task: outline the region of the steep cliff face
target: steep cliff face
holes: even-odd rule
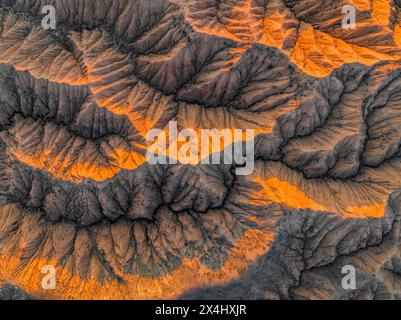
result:
[[[400,217],[401,213],[401,36],[398,1],[382,0],[327,1],[307,0],[169,0],[0,0],[0,284],[10,283],[38,298],[76,299],[219,298],[288,299],[391,299],[401,297]],[[174,120],[180,129],[254,129],[255,166],[251,175],[237,175],[238,164],[149,164],[146,135],[154,128],[165,132]],[[348,291],[342,287],[342,267],[349,264],[357,269],[357,289]],[[45,30],[41,24],[43,6],[53,5],[57,14],[56,30]],[[52,291],[42,288],[43,266],[54,266],[58,285]],[[356,29],[342,28],[343,7],[351,3],[356,9]],[[20,295],[14,287],[5,286],[0,296]]]

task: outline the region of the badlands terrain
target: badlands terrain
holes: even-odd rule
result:
[[[385,0],[0,0],[0,298],[81,299],[401,299],[401,1]],[[171,121],[176,121],[179,129],[254,129],[254,169],[251,175],[236,175],[237,164],[150,164],[146,157],[146,136],[151,129],[165,130]],[[58,18],[55,30],[42,28],[43,6],[53,5]],[[44,266],[55,267],[57,286],[49,291],[41,285]],[[342,27],[344,5],[353,5],[356,10],[356,29]],[[343,288],[343,266],[356,267],[356,289]]]

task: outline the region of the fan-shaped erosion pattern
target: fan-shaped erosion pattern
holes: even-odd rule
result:
[[[400,219],[401,215],[401,36],[399,1],[383,0],[326,1],[310,0],[45,0],[0,0],[0,299],[179,299],[398,299],[401,295]],[[165,133],[173,121],[180,129],[244,129],[254,130],[254,168],[250,175],[238,175],[238,164],[175,163],[153,164],[147,160],[147,135],[152,128]],[[358,273],[356,290],[342,288],[343,266],[353,265]],[[356,29],[342,29],[343,6],[349,4],[356,6]],[[42,28],[43,6],[54,6],[57,19],[56,30]],[[56,273],[56,287],[49,291],[43,286],[43,269],[51,265]],[[221,158],[228,150],[219,150]]]

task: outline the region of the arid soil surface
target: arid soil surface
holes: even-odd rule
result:
[[[0,0],[0,299],[88,299],[401,299],[401,13],[401,1],[377,0]],[[146,136],[151,129],[165,130],[175,120],[179,129],[252,129],[255,133],[255,166],[251,175],[236,175],[237,164],[150,164],[146,157]],[[52,4],[58,13],[56,30],[45,30],[42,25],[42,7]],[[56,269],[57,287],[51,291],[42,287],[42,267],[51,265]],[[342,288],[342,267],[352,265],[357,271],[356,290]],[[356,29],[344,29],[342,7],[351,3],[356,9]]]

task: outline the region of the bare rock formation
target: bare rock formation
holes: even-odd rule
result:
[[[38,298],[77,299],[217,298],[250,299],[397,299],[401,297],[400,207],[401,175],[401,54],[400,3],[389,0],[355,0],[357,28],[346,30],[341,26],[344,1],[290,0],[12,0],[0,0],[0,277],[0,284],[10,283]],[[239,164],[166,163],[148,163],[146,136],[151,129],[167,130],[173,120],[180,129],[254,129],[255,163],[253,173],[245,176],[236,174]],[[352,264],[357,272],[357,289],[347,290],[342,287],[342,267]],[[45,30],[41,24],[44,5],[54,5],[57,15],[57,29]],[[57,283],[55,291],[41,288],[43,266],[55,267]],[[0,289],[0,298],[25,297],[10,287]]]

